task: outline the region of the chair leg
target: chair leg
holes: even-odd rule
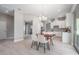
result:
[[[51,41],[52,43],[53,46],[53,40]]]
[[[32,40],[31,49],[33,47],[34,43]]]
[[[39,49],[40,43],[39,41],[37,48],[38,51]]]
[[[51,42],[52,42],[52,45],[54,45],[53,41],[55,37],[54,37]]]
[[[38,42],[36,42],[36,51],[38,48]]]
[[[45,42],[44,45],[44,54],[46,51],[45,46]]]
[[[53,45],[53,40],[51,39],[50,43]]]
[[[50,46],[48,42],[47,45],[47,49],[50,50]]]

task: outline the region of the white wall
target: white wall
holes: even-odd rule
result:
[[[23,40],[24,36],[24,23],[22,11],[18,10],[15,10],[14,13],[14,39],[15,43],[16,41],[20,41]]]
[[[25,14],[23,14],[23,17],[24,21],[29,22],[27,21],[32,21],[34,18],[34,16]]]
[[[67,13],[66,16],[66,27],[71,27],[71,34],[70,43],[73,44],[74,36],[74,14],[72,13]]]
[[[6,39],[7,37],[7,16],[2,14],[0,14],[0,39]]]
[[[67,13],[66,16],[66,27],[67,27],[71,26],[72,22],[72,14],[71,13]]]
[[[12,16],[7,16],[7,35],[8,39],[13,39],[14,37],[14,17]]]
[[[23,40],[24,36],[24,29],[25,23],[23,22],[27,21],[25,22],[32,21],[33,23],[32,28],[32,32],[33,34],[40,33],[41,29],[41,25],[40,20],[38,16],[35,16],[24,14],[21,12],[23,11],[15,10],[14,15],[14,41],[17,42],[15,41],[19,41]]]
[[[13,23],[13,18],[14,17],[3,14],[0,13],[0,39],[8,39],[9,36],[10,38],[13,34],[13,25],[12,27]]]
[[[41,32],[41,23],[39,17],[34,17],[33,21],[33,25],[32,30],[33,30],[33,34],[36,34]]]
[[[32,26],[32,33],[34,34],[42,32],[41,31],[41,25],[40,18],[37,16],[29,15],[25,14],[24,16],[23,14],[24,19],[23,17],[24,21],[29,22],[27,21],[32,21],[33,25]]]

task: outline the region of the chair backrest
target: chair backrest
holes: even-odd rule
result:
[[[38,41],[41,42],[45,42],[46,40],[44,36],[39,34],[38,37]]]
[[[33,34],[32,36],[32,40],[37,41],[38,40],[37,36]]]

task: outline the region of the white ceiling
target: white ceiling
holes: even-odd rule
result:
[[[73,5],[74,4],[1,4],[0,7],[0,12],[3,13],[11,15],[13,14],[12,11],[16,9],[20,9],[26,14],[28,14],[38,16],[42,15],[45,16],[52,17],[52,18],[56,17],[60,15],[62,15],[68,12],[70,12]]]

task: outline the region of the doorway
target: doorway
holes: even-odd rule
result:
[[[25,38],[27,38],[31,37],[32,33],[32,22],[30,20],[29,22],[25,22]]]

